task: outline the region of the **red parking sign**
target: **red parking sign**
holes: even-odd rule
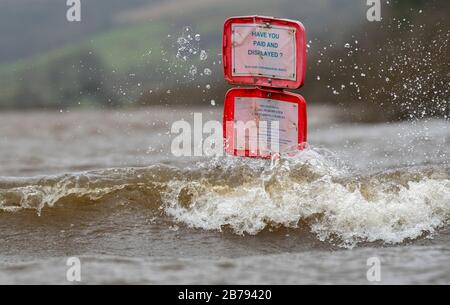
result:
[[[303,97],[297,94],[289,93],[278,90],[271,89],[251,88],[236,88],[229,91],[226,96],[224,110],[224,129],[225,147],[228,154],[239,156],[268,158],[274,155],[298,150],[300,144],[307,142],[307,120],[306,103]]]
[[[305,30],[301,22],[284,19],[277,19],[270,17],[248,16],[250,17],[234,17],[227,20],[224,25],[223,44],[223,61],[225,78],[230,84],[241,85],[251,85],[264,87],[296,89],[301,87],[304,83],[306,72],[306,39]]]

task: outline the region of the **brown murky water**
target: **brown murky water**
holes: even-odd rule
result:
[[[205,120],[220,118],[221,109],[212,107],[186,110],[157,108],[128,111],[101,111],[0,113],[0,283],[66,283],[66,259],[71,256],[80,257],[83,283],[168,283],[172,284],[227,283],[247,284],[366,283],[367,259],[376,256],[382,261],[382,283],[450,283],[450,122],[435,120],[389,124],[344,124],[337,120],[336,109],[312,107],[310,113],[310,149],[274,164],[269,161],[236,159],[229,157],[207,158],[174,158],[170,151],[172,122],[181,119],[193,122],[193,112],[202,112]]]

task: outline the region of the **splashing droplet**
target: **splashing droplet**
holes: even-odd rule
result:
[[[195,76],[196,75],[198,71],[196,66],[192,65],[189,70],[189,74],[192,76]]]
[[[204,50],[202,50],[200,54],[200,59],[201,61],[205,61],[208,57],[208,55],[206,51]]]
[[[212,70],[208,68],[205,68],[204,70],[204,74],[208,76],[212,75]]]

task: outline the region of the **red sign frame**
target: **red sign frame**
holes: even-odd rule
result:
[[[229,90],[226,95],[224,106],[223,127],[224,142],[226,152],[231,155],[258,158],[271,158],[271,155],[262,154],[259,150],[256,154],[250,152],[248,149],[244,150],[235,149],[234,142],[235,102],[235,98],[241,97],[258,98],[267,98],[278,101],[294,103],[298,104],[298,143],[299,145],[307,142],[307,107],[305,99],[300,95],[273,89],[251,88],[235,88]]]
[[[225,78],[228,83],[235,85],[243,85],[267,87],[274,88],[297,89],[303,86],[306,76],[306,64],[307,60],[306,43],[306,34],[305,29],[302,23],[297,21],[285,19],[277,19],[272,17],[252,16],[247,16],[243,17],[234,17],[227,19],[224,25],[223,42],[223,65]],[[278,79],[275,77],[253,76],[234,76],[232,71],[233,67],[232,60],[233,60],[232,43],[232,28],[233,24],[260,24],[268,27],[275,26],[291,27],[296,30],[296,80]]]

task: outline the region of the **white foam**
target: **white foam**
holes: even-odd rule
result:
[[[296,229],[301,220],[306,223],[311,231],[316,234],[320,240],[336,240],[339,245],[346,247],[354,247],[360,242],[369,242],[382,241],[389,244],[401,243],[408,239],[415,239],[426,233],[431,234],[446,224],[450,217],[450,179],[421,177],[417,182],[398,173],[371,177],[362,180],[356,177],[342,178],[343,173],[323,158],[311,151],[289,160],[282,161],[271,170],[266,170],[259,176],[255,173],[253,178],[237,186],[210,184],[206,181],[172,181],[171,187],[174,191],[165,198],[166,205],[165,210],[168,215],[191,227],[209,230],[221,230],[226,226],[231,228],[237,234],[256,234],[271,226],[283,226]],[[180,202],[180,193],[184,191],[189,193],[190,199],[188,204]]]

